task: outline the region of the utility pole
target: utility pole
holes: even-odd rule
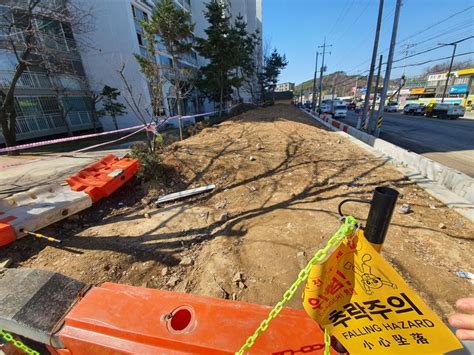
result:
[[[412,53],[408,50],[411,48],[415,46],[415,45],[410,44],[410,42],[408,42],[405,47],[404,54],[403,69],[400,85],[401,87],[403,82],[405,78],[406,64],[407,55]],[[397,94],[397,103],[400,102],[400,95],[401,89],[400,89]]]
[[[317,77],[318,59],[319,53],[317,50],[316,52],[315,69],[314,74],[312,92],[313,96],[312,97],[312,107],[313,111],[315,111],[316,97],[316,85]]]
[[[377,23],[372,56],[370,69],[367,81],[367,88],[365,98],[364,105],[361,116],[359,117],[357,125],[357,129],[361,129],[361,118],[366,118],[366,113],[369,106],[370,96],[370,90],[375,68],[375,64],[377,55],[378,46],[383,12],[384,0],[380,0],[379,7]]]
[[[453,42],[445,45],[452,45],[453,47],[453,51],[452,55],[448,72],[444,88],[441,103],[443,103],[449,82],[450,77],[452,69],[453,61],[454,59],[457,46],[457,42]]]
[[[368,127],[368,123],[372,121],[373,121],[374,114],[376,102],[377,92],[379,84],[380,77],[382,64],[383,55],[380,55],[379,59],[379,63],[376,81],[374,93],[373,103],[372,106],[372,110],[371,110],[369,122],[366,122],[366,127]]]
[[[357,90],[358,76],[356,78],[355,84],[355,88],[353,97],[353,101],[355,101],[356,97]]]
[[[332,97],[332,101],[334,101],[336,90],[336,86],[337,78],[338,74],[336,73],[334,76],[333,84]]]
[[[322,93],[323,73],[326,70],[324,66],[324,62],[326,50],[326,47],[332,47],[332,45],[326,45],[326,38],[324,38],[324,43],[322,46],[318,46],[318,48],[323,48],[322,57],[322,64],[320,74],[319,93],[319,97],[318,106],[319,110],[321,106]],[[331,52],[328,53],[331,54]]]
[[[389,85],[391,71],[396,42],[398,28],[399,18],[401,6],[401,0],[397,0],[394,18],[391,40],[387,63],[386,68],[384,80],[380,101],[378,113],[376,120],[372,120],[370,127],[370,133],[375,133],[375,136],[379,136],[382,124],[383,116],[383,112],[385,101],[386,96]]]

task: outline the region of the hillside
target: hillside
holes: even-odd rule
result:
[[[335,76],[336,78],[336,96],[348,96],[352,95],[352,89],[356,84],[356,80],[359,88],[367,86],[367,76],[349,75],[342,71],[338,71],[333,73],[328,74],[323,77],[323,95],[332,93]],[[302,88],[304,92],[311,92],[313,84],[313,79],[309,79],[295,86],[294,95],[299,95]],[[400,78],[390,79],[390,87],[399,85]],[[316,84],[316,87],[319,87],[319,72]],[[381,87],[383,82],[383,77],[381,77],[379,87]],[[373,89],[375,86],[375,76],[372,85]]]
[[[340,71],[328,74],[323,77],[323,93],[331,93],[333,89],[334,81],[337,74],[336,83],[336,96],[346,96],[351,95],[352,86],[354,88],[357,78],[357,86],[359,87],[366,86],[367,81],[365,77],[359,77],[358,80],[356,75],[347,75],[345,72]],[[295,86],[294,94],[299,95],[302,87],[304,92],[312,91],[313,79],[309,79]],[[316,85],[319,86],[319,72],[318,77]]]

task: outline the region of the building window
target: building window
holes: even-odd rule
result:
[[[81,61],[77,60],[72,60],[71,63],[72,63],[72,67],[74,71],[75,74],[81,76],[85,76],[85,72],[82,64]]]
[[[60,113],[60,110],[58,101],[56,97],[54,96],[45,96],[43,97],[39,97],[39,102],[42,110],[44,114],[55,114]]]
[[[454,84],[467,84],[468,82],[469,77],[468,79],[468,77],[464,77],[462,78],[456,78],[454,82]]]
[[[15,109],[17,113],[18,116],[29,116],[42,115],[42,113],[40,105],[38,99],[35,97],[18,97],[16,98],[15,99]]]
[[[145,12],[137,8],[133,5],[132,6],[132,13],[134,18],[140,20],[148,21],[148,14]]]
[[[66,111],[71,112],[89,111],[91,107],[89,98],[84,96],[69,96],[67,97],[62,97],[61,100]]]
[[[138,42],[140,46],[143,46],[144,43],[143,42],[142,34],[141,34],[137,32],[137,36]]]

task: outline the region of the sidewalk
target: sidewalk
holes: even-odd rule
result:
[[[127,153],[129,149],[116,149],[75,154],[65,153],[56,155],[40,155],[42,156],[21,155],[16,157],[4,156],[0,156],[0,198],[5,198],[14,193],[24,191],[37,186],[54,183],[65,184],[65,178],[75,173],[82,168],[100,159],[108,154],[113,154],[120,157]],[[23,163],[29,161],[31,162],[21,165],[14,165]]]

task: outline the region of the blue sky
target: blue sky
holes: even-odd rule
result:
[[[341,69],[350,74],[361,73],[369,69],[374,37],[379,1],[375,0],[263,0],[263,31],[265,41],[286,55],[289,64],[280,76],[280,82],[289,81],[299,83],[313,77],[316,46],[322,44],[326,35],[326,43],[332,44],[331,55],[326,56],[327,74]],[[409,55],[435,47],[441,42],[448,42],[474,35],[474,0],[403,0],[401,9],[397,40],[398,44],[395,53],[395,59],[403,58],[403,52],[407,44],[414,46],[409,49]],[[396,0],[385,0],[381,33],[378,54],[383,54],[385,59],[388,54]],[[448,46],[406,59],[406,64],[414,64],[434,59],[451,56],[453,46]],[[407,76],[417,75],[428,66],[444,62],[439,61],[420,66],[406,67],[405,72]],[[474,52],[474,38],[457,45],[457,53]],[[399,77],[404,69],[394,67],[403,65],[403,60],[393,64],[392,77]],[[474,59],[474,53],[454,59],[461,60]],[[448,19],[446,18],[460,11],[460,13]],[[322,65],[320,55],[318,66]]]

